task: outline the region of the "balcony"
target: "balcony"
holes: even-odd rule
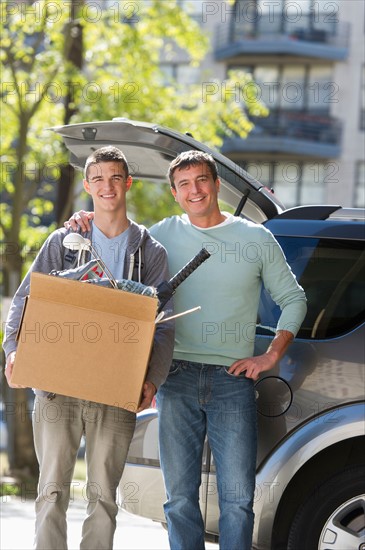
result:
[[[233,20],[228,24],[216,27],[214,50],[216,61],[224,60],[233,62],[251,55],[285,55],[293,57],[306,57],[337,61],[345,60],[348,54],[350,25],[333,20],[328,21],[328,14],[317,15],[309,14],[303,14],[294,22],[283,16],[261,15],[257,14],[254,20]]]
[[[283,111],[277,112],[273,111],[267,118],[252,118],[256,128],[249,134],[248,139],[234,138],[226,139],[221,150],[223,154],[240,153],[276,153],[304,157],[325,159],[338,157],[341,152],[341,145],[342,129],[341,124],[336,118],[311,113],[292,111]]]

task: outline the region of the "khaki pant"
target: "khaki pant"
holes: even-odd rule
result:
[[[33,427],[35,447],[40,469],[40,475],[36,505],[35,550],[67,550],[67,533],[66,514],[70,499],[73,495],[72,479],[81,437],[85,434],[86,446],[87,481],[85,487],[81,487],[83,496],[87,501],[87,515],[83,525],[80,548],[86,550],[112,550],[118,508],[116,502],[116,491],[122,475],[127,454],[135,426],[135,414],[126,410],[58,395],[51,401],[44,397],[36,396],[33,413]]]

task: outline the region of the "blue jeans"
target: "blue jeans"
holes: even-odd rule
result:
[[[220,549],[225,550],[251,550],[254,515],[252,510],[255,486],[255,473],[257,440],[255,391],[253,381],[242,376],[237,377],[227,373],[228,367],[174,360],[167,380],[160,388],[157,395],[157,405],[159,412],[159,436],[161,465],[168,499],[164,506],[171,550],[204,550],[204,525],[199,505],[199,489],[201,482],[201,470],[204,441],[207,436],[213,454],[216,470],[220,514],[219,525]]]

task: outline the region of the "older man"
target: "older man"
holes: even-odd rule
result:
[[[254,382],[261,373],[271,370],[284,354],[300,327],[306,312],[306,298],[289,267],[279,245],[271,233],[264,227],[221,211],[218,204],[220,182],[214,160],[210,155],[197,151],[189,151],[181,154],[171,163],[168,175],[173,196],[186,214],[165,219],[151,228],[151,234],[167,249],[170,272],[176,272],[204,245],[212,254],[211,258],[177,290],[174,300],[176,311],[184,310],[198,303],[202,306],[200,314],[178,318],[176,322],[174,357],[168,378],[157,393],[160,432],[159,436],[161,463],[167,494],[165,509],[171,550],[204,550],[204,526],[199,505],[199,492],[203,448],[206,435],[214,457],[220,512],[219,526],[220,546],[221,550],[250,550],[254,520],[253,505],[257,440]],[[264,355],[253,356],[255,331],[262,284],[282,310],[275,336]],[[87,223],[88,215],[75,216],[81,226]]]

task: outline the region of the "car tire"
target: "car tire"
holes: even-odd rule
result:
[[[299,509],[295,516],[290,529],[287,550],[346,550],[365,549],[365,466],[354,466],[337,474],[318,485],[311,493],[307,500]]]

